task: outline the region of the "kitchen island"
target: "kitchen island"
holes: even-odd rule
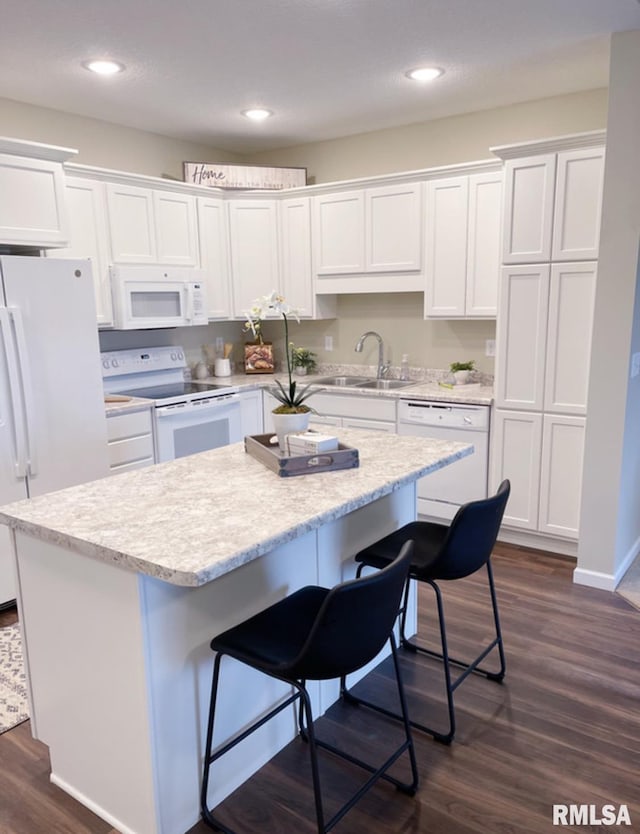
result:
[[[212,660],[210,638],[309,583],[330,586],[354,575],[353,554],[415,517],[415,480],[472,453],[470,445],[341,429],[341,442],[359,448],[360,468],[280,479],[237,444],[79,486],[0,508],[0,520],[12,527],[17,561],[20,612],[29,682],[33,734],[49,746],[53,781],[124,834],[184,834],[199,818],[199,788]],[[216,805],[296,735],[294,713],[287,710],[231,752],[214,774],[210,802]],[[285,686],[229,661],[220,702],[220,743],[283,697]],[[338,695],[336,682],[310,687],[316,715],[325,711]]]

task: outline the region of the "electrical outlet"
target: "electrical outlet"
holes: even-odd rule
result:
[[[639,375],[640,373],[640,353],[635,353],[632,355],[631,368],[631,379]]]
[[[496,348],[496,344],[495,340],[490,339],[485,341],[485,355],[489,357],[495,357]]]
[[[325,351],[329,352],[333,351],[333,337],[330,335],[325,335],[324,340],[324,347]]]
[[[215,339],[215,347],[216,353],[221,353],[224,349],[224,341],[223,337],[219,336],[218,335]]]

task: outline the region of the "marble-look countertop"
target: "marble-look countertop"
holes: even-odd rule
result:
[[[138,411],[151,408],[153,404],[152,400],[136,397],[121,397],[121,399],[117,399],[121,395],[112,394],[110,395],[105,395],[105,409],[107,416],[112,416],[123,413]]]
[[[328,385],[324,386],[324,392],[339,395],[352,395],[370,397],[390,398],[395,400],[404,399],[429,400],[468,404],[491,405],[493,401],[493,385],[486,384],[455,385],[451,388],[441,386],[437,380],[424,380],[420,379],[403,388],[389,390],[365,389],[352,386],[338,386]],[[212,377],[199,381],[213,382],[217,384],[224,382],[239,388],[240,391],[258,388],[267,388],[274,385],[276,379],[286,385],[289,381],[286,374],[269,374],[253,375],[236,374],[225,378]],[[340,371],[328,373],[320,373],[308,376],[295,376],[299,388],[308,385],[321,385],[318,380],[328,376],[340,376]],[[367,368],[358,372],[362,376],[370,375],[373,380],[376,374],[367,374]],[[347,375],[355,375],[354,370],[347,370]]]
[[[118,475],[0,507],[0,521],[30,535],[87,556],[109,562],[181,586],[200,586],[262,555],[280,545],[344,515],[472,452],[473,445],[344,429],[340,433],[341,442],[359,449],[360,468],[281,478],[243,450],[241,443]]]

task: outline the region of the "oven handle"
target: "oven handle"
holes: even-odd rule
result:
[[[234,394],[224,395],[202,401],[198,400],[189,402],[183,402],[173,405],[162,406],[155,409],[156,416],[159,418],[167,418],[189,412],[194,412],[199,414],[217,410],[224,408],[239,406],[239,395],[235,393]]]

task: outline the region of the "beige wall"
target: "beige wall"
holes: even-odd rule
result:
[[[640,376],[630,379],[630,354],[640,351],[640,304],[638,300],[640,209],[640,101],[637,91],[637,80],[640,75],[640,30],[613,35],[611,44],[610,98],[601,231],[589,387],[578,565],[581,581],[618,580],[640,548]]]
[[[182,166],[183,161],[203,161],[220,162],[233,161],[237,158],[230,153],[152,133],[128,128],[102,121],[0,98],[0,134],[7,137],[44,143],[76,149],[80,152],[73,161],[83,164],[158,177],[166,175],[179,179],[183,179]]]
[[[517,104],[418,124],[281,149],[249,156],[252,162],[306,167],[308,176],[315,182],[327,182],[459,163],[492,157],[489,148],[493,146],[605,128],[607,116],[607,89],[598,89],[590,91]]]
[[[165,174],[182,179],[182,162],[191,159],[269,163],[307,167],[309,175],[319,181],[333,181],[465,162],[490,157],[489,147],[606,127],[607,90],[592,91],[526,103],[418,124],[243,157],[96,120],[0,99],[0,134],[79,149],[78,163],[157,176]],[[432,367],[447,367],[451,361],[474,358],[479,369],[493,373],[493,359],[485,357],[485,340],[495,338],[495,323],[486,321],[424,321],[422,294],[342,296],[338,298],[337,319],[329,322],[307,322],[295,327],[295,340],[315,350],[321,361],[336,363],[374,362],[375,351],[356,355],[352,349],[359,335],[366,329],[378,329],[391,351],[392,363],[399,364],[401,353],[409,353],[411,363]],[[203,341],[210,342],[218,332],[229,340],[234,325],[212,325]],[[333,335],[334,352],[324,351],[324,334]]]

